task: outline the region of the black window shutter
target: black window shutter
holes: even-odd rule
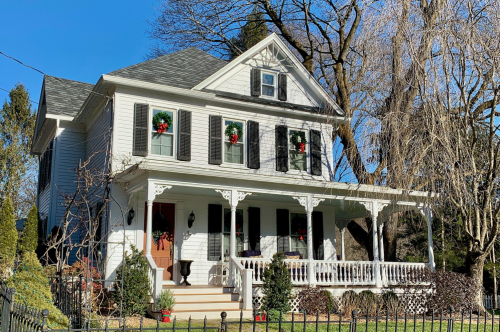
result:
[[[322,173],[321,149],[321,132],[316,130],[310,130],[310,134],[311,160],[311,173],[314,175],[321,175]]]
[[[179,128],[178,133],[179,131],[178,144],[178,153],[177,159],[184,161],[191,161],[191,111],[179,110]]]
[[[254,121],[248,121],[248,167],[252,169],[260,169],[260,152],[259,139],[260,141],[259,132],[259,123]]]
[[[149,104],[135,104],[134,121],[133,147],[133,155],[145,157],[148,153],[148,122]]]
[[[315,260],[324,260],[324,241],[323,218],[323,213],[319,211],[313,211],[312,217],[313,235],[313,250],[314,248],[313,255]]]
[[[277,246],[278,244],[277,252],[290,252],[290,243],[289,236],[290,238],[289,227],[289,211],[286,209],[276,209],[277,215]]]
[[[209,125],[210,123],[209,132],[210,137],[209,148],[209,163],[218,165],[222,164],[222,116],[209,115]]]
[[[47,160],[46,161],[47,165],[46,169],[47,169],[46,181],[45,186],[51,181],[51,175],[52,161],[54,140],[52,140],[49,145],[48,156]]]
[[[249,247],[250,250],[260,250],[260,208],[256,207],[248,207],[248,215],[249,221],[248,225]]]
[[[217,261],[221,259],[222,237],[222,205],[214,204],[209,204],[208,209],[208,261]]]
[[[288,172],[288,131],[287,126],[277,125],[275,128],[275,133],[276,155],[276,170],[280,172]]]
[[[261,70],[256,68],[253,68],[251,72],[252,74],[251,81],[251,89],[252,93],[251,95],[255,97],[259,97],[261,93]]]
[[[278,79],[278,99],[282,101],[286,101],[287,99],[287,75],[283,73],[280,73]]]

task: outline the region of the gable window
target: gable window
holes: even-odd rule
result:
[[[263,96],[274,97],[276,97],[277,83],[276,74],[275,74],[268,72],[262,72],[262,81],[261,87],[262,91],[261,92]]]
[[[308,259],[307,250],[307,218],[306,214],[298,213],[290,213],[291,220],[290,227],[290,246],[292,252],[297,251],[301,253],[303,259]]]
[[[293,170],[303,171],[307,171],[307,142],[306,135],[305,131],[291,130],[289,132],[289,155],[290,169]]]
[[[169,156],[174,156],[174,122],[174,114],[173,112],[154,109],[152,113],[153,121],[151,139],[151,153],[156,155]]]
[[[224,125],[224,162],[228,163],[243,164],[244,162],[244,147],[245,141],[244,126],[244,122],[225,120]]]

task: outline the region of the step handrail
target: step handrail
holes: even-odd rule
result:
[[[235,289],[240,295],[243,301],[243,309],[252,309],[252,301],[253,297],[252,290],[252,275],[253,271],[250,269],[245,269],[243,265],[235,257],[231,257],[230,262],[231,276],[232,280],[232,284]]]

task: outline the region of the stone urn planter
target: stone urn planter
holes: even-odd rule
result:
[[[190,286],[191,284],[187,281],[187,277],[189,276],[191,271],[190,269],[191,263],[194,261],[192,260],[179,260],[180,266],[180,272],[181,276],[185,279],[179,284],[185,286]]]

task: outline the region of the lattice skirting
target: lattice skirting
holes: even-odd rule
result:
[[[254,288],[253,291],[253,300],[252,298],[253,309],[259,311],[261,307],[262,303],[262,300],[263,296],[260,288]],[[302,290],[300,289],[294,289],[292,290],[291,311],[289,312],[300,312],[300,307],[299,309],[300,302],[300,298],[297,297],[297,294]]]

